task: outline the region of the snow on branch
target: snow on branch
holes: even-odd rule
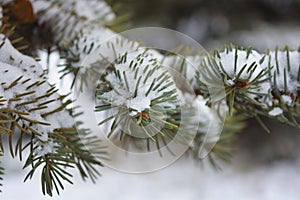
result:
[[[9,139],[8,145],[12,156],[18,155],[21,161],[25,150],[28,150],[24,168],[30,167],[31,169],[24,180],[30,179],[39,167],[43,167],[42,174],[42,189],[44,194],[52,195],[53,188],[59,193],[59,187],[63,190],[62,180],[72,183],[70,180],[71,175],[65,171],[66,167],[70,168],[77,167],[83,178],[89,177],[93,180],[99,175],[99,171],[95,171],[94,165],[102,165],[98,160],[97,155],[86,149],[89,144],[95,144],[99,140],[91,137],[86,138],[88,133],[82,130],[77,131],[72,114],[66,107],[73,101],[65,99],[68,96],[60,96],[57,92],[55,86],[48,83],[46,75],[38,62],[31,58],[22,54],[13,48],[10,42],[5,36],[1,34],[0,57],[0,136],[8,135]],[[2,140],[0,140],[1,151],[3,147]],[[57,178],[49,177],[49,173]],[[83,168],[80,163],[84,163],[85,167]],[[102,150],[97,153],[103,154]],[[85,146],[84,142],[88,145]]]
[[[115,19],[115,15],[105,1],[99,0],[89,0],[87,4],[86,1],[68,0],[49,1],[41,0],[33,0],[34,11],[38,16],[38,23],[46,29],[48,29],[52,35],[54,43],[64,44],[68,44],[70,42],[78,35],[80,31],[86,28],[90,29],[92,25],[98,26],[104,26],[110,23]]]
[[[267,129],[259,116],[265,116],[275,118],[299,128],[299,110],[300,52],[288,48],[260,53],[251,48],[243,49],[231,45],[207,55],[187,55],[183,58],[176,55],[164,55],[155,50],[148,50],[138,42],[130,40],[116,33],[107,27],[117,18],[105,1],[99,0],[82,1],[68,0],[47,1],[43,0],[31,0],[38,24],[46,30],[51,42],[60,52],[64,62],[61,67],[62,77],[68,74],[72,74],[81,80],[98,86],[96,93],[97,103],[96,112],[106,112],[105,119],[100,121],[99,125],[107,125],[110,129],[108,135],[116,135],[118,125],[130,135],[134,133],[133,126],[139,137],[158,141],[153,133],[157,133],[157,127],[163,128],[159,131],[159,136],[163,139],[168,137],[172,139],[179,127],[181,114],[179,100],[184,102],[197,114],[191,119],[191,123],[200,123],[201,127],[197,131],[196,141],[191,145],[191,149],[199,149],[208,128],[208,122],[213,118],[217,118],[219,113],[214,113],[215,105],[211,103],[208,84],[216,85],[214,81],[216,77],[220,79],[225,90],[225,101],[220,102],[221,107],[220,112],[226,113],[228,107],[231,115],[237,112],[256,118]],[[51,159],[47,157],[49,153],[53,153],[53,148],[66,153],[82,172],[81,163],[82,159],[86,162],[97,163],[90,154],[85,151],[76,157],[68,150],[81,149],[78,138],[60,137],[55,134],[49,137],[49,133],[57,133],[56,129],[73,127],[71,115],[63,109],[69,102],[64,102],[64,98],[58,95],[54,86],[48,85],[44,72],[41,67],[35,60],[16,51],[7,39],[1,34],[0,57],[1,70],[0,79],[0,95],[1,123],[0,130],[4,133],[11,133],[6,123],[12,123],[24,133],[33,134],[37,137],[38,146],[33,153],[42,155],[46,163]],[[174,69],[187,79],[194,91],[186,91],[172,72],[167,69]],[[45,182],[43,190],[50,194],[53,188],[51,182]],[[59,148],[50,138],[54,138],[68,148]],[[207,142],[216,142],[219,138],[208,138]],[[215,124],[214,129],[221,129],[223,124]],[[154,125],[147,128],[154,121]],[[83,177],[88,175],[82,173]],[[100,78],[100,82],[95,81]]]
[[[298,127],[297,118],[299,118],[299,56],[299,52],[287,49],[281,50],[270,51],[266,53],[259,53],[251,48],[243,49],[230,45],[220,50],[216,50],[213,54],[201,55],[188,55],[184,58],[172,55],[163,55],[153,49],[153,57],[165,67],[175,69],[188,79],[195,91],[196,95],[204,96],[205,104],[209,104],[209,92],[207,89],[207,80],[212,80],[210,84],[214,84],[215,77],[221,78],[226,91],[226,98],[230,113],[233,114],[235,110],[256,118],[261,122],[258,116],[263,116],[274,117],[279,120]],[[96,82],[95,79],[91,79],[92,74],[100,77],[110,63],[120,60],[124,55],[143,47],[138,43],[127,39],[106,28],[104,17],[95,24],[95,17],[86,17],[83,20],[78,17],[76,26],[71,35],[65,39],[71,41],[68,46],[63,45],[64,49],[62,55],[66,62],[63,66],[64,75],[70,73],[81,76],[81,81],[89,81]],[[53,33],[59,31],[58,35],[69,35],[68,29],[62,29],[57,26],[53,26],[50,24],[56,24],[60,21],[66,21],[70,19],[63,16],[59,19],[60,13],[60,9],[51,6],[48,12],[42,12],[41,19],[44,17],[43,23],[48,24]],[[137,101],[131,97],[130,105],[124,101],[115,103],[119,106],[124,104],[128,108],[133,108],[140,112],[149,107],[147,99],[143,102],[148,105],[141,106],[139,103],[141,99]],[[112,81],[114,84],[109,84],[109,88],[120,86],[120,83],[112,80],[113,76],[107,76],[106,82]],[[89,56],[94,52],[100,52],[98,57]],[[75,16],[79,16],[83,12],[74,9],[76,12]],[[185,93],[185,88],[177,84],[176,86]],[[129,72],[128,70],[127,76],[134,75],[135,71]],[[111,36],[116,36],[111,40],[107,41]],[[94,13],[92,8],[89,8],[91,13]],[[108,102],[112,103],[112,97]],[[86,61],[87,57],[92,60]],[[119,98],[114,100],[122,101]],[[133,84],[138,84],[136,80]],[[118,74],[114,76],[123,76]],[[147,64],[151,65],[151,61]],[[172,77],[176,81],[176,77]]]
[[[299,91],[300,81],[299,77],[300,69],[300,57],[298,51],[286,48],[282,50],[275,49],[266,53],[258,53],[250,48],[246,49],[242,49],[232,46],[227,46],[222,50],[214,52],[214,57],[204,59],[202,66],[209,69],[214,69],[221,74],[226,91],[228,103],[231,111],[234,109],[247,113],[248,115],[257,117],[260,115],[274,117],[283,122],[299,127],[297,120],[300,116],[298,111],[299,107]],[[201,69],[198,78],[199,87],[205,84],[201,79],[201,75],[206,77],[206,74],[201,74]]]
[[[107,118],[99,122],[99,126],[111,120],[114,121],[111,126],[109,135],[114,134],[116,125],[123,124],[123,128],[129,131],[131,136],[140,129],[145,138],[148,136],[155,141],[155,139],[151,138],[152,132],[156,133],[158,128],[160,135],[168,134],[172,138],[171,134],[176,134],[178,127],[175,119],[173,119],[172,114],[177,113],[180,105],[177,96],[177,88],[168,71],[164,70],[162,65],[154,58],[152,54],[144,49],[139,50],[125,54],[114,64],[112,68],[108,68],[105,76],[98,84],[97,94],[98,104],[95,111],[101,112],[102,111],[113,110]],[[165,127],[160,131],[159,127]]]

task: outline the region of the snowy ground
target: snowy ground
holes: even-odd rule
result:
[[[97,183],[83,182],[77,172],[74,181],[74,185],[67,185],[65,189],[60,196],[55,195],[53,198],[43,196],[40,187],[39,174],[35,175],[33,180],[25,183],[21,182],[27,173],[21,170],[22,166],[17,164],[17,160],[12,160],[7,158],[2,162],[6,169],[2,188],[3,192],[0,196],[0,200],[19,200],[23,199],[38,200],[50,199],[61,200],[80,200],[84,199],[93,200],[103,199],[104,200],[153,200],[164,200],[168,199],[177,200],[284,200],[299,200],[300,178],[299,167],[300,169],[300,153],[298,149],[300,142],[300,138],[299,131],[276,123],[272,125],[267,120],[267,124],[273,132],[270,134],[263,132],[261,127],[257,126],[257,122],[250,122],[248,127],[245,132],[241,135],[239,142],[239,149],[234,153],[233,163],[222,167],[223,171],[216,171],[210,166],[203,166],[195,162],[190,158],[184,156],[170,166],[156,172],[145,174],[128,174],[113,170],[109,168],[101,168],[102,177],[98,179]],[[134,163],[141,166],[145,163]]]
[[[252,162],[236,157],[232,165],[223,167],[223,171],[219,172],[215,171],[208,167],[203,168],[188,158],[184,157],[169,167],[154,173],[139,175],[121,173],[107,168],[101,169],[103,176],[96,184],[89,183],[85,183],[77,177],[75,179],[75,185],[68,185],[59,198],[57,195],[52,199],[73,200],[89,199],[90,200],[102,199],[107,200],[111,199],[118,200],[152,199],[161,200],[169,199],[178,200],[248,200],[299,200],[300,176],[299,169],[300,165],[300,161],[292,162],[282,162],[274,163],[270,166],[261,166],[249,165]],[[17,166],[9,162],[9,167],[4,181],[3,194],[1,194],[1,199],[6,200],[12,200],[27,199],[34,200],[51,199],[51,197],[43,197],[40,191],[38,176],[33,181],[23,184],[22,180],[24,176],[24,172],[16,171]]]

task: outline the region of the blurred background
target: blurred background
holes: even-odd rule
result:
[[[201,43],[207,49],[221,48],[224,43],[234,43],[245,47],[251,46],[261,51],[265,51],[269,48],[280,47],[287,45],[298,49],[299,42],[300,20],[300,0],[183,0],[156,0],[148,1],[122,0],[127,9],[132,11],[133,26],[160,26],[177,30],[182,32],[190,36]]]
[[[300,178],[300,131],[296,129],[269,119],[263,119],[271,131],[271,134],[266,133],[255,120],[248,120],[245,130],[239,133],[232,156],[232,164],[222,164],[222,171],[217,171],[209,165],[196,163],[191,157],[185,156],[181,158],[171,166],[154,173],[139,175],[121,173],[108,168],[100,169],[103,175],[96,184],[85,183],[75,176],[74,186],[68,185],[61,196],[56,196],[52,199],[72,200],[79,199],[120,199],[124,200],[143,199],[208,200],[299,200]],[[122,0],[122,13],[131,12],[131,28],[138,27],[155,26],[174,29],[186,34],[198,41],[205,49],[210,50],[221,47],[225,44],[233,43],[245,47],[251,46],[258,51],[263,52],[276,47],[283,48],[287,45],[297,50],[300,43],[300,0],[150,0]],[[6,174],[11,174],[5,176],[3,189],[4,193],[0,195],[0,199],[11,200],[30,197],[32,199],[51,199],[41,195],[38,176],[34,177],[34,181],[23,184],[21,180],[26,175],[21,170],[21,165],[17,166],[13,161],[7,160]]]

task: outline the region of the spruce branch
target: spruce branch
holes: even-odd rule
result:
[[[229,160],[228,148],[235,137],[234,133],[243,128],[244,124],[235,118],[235,113],[242,113],[255,118],[266,128],[259,116],[266,116],[299,127],[299,59],[299,52],[288,48],[262,53],[257,52],[251,48],[244,49],[231,45],[207,55],[198,54],[194,55],[189,54],[184,58],[173,55],[162,55],[156,51],[145,50],[141,44],[118,35],[110,41],[105,41],[117,33],[110,30],[118,21],[111,9],[104,1],[92,0],[87,6],[84,1],[62,0],[50,1],[32,0],[38,25],[45,27],[51,34],[51,45],[56,46],[65,62],[61,67],[62,78],[71,73],[81,80],[81,84],[95,83],[100,78],[96,93],[97,103],[95,111],[105,116],[98,124],[108,127],[108,137],[118,137],[123,141],[127,139],[142,141],[149,150],[152,143],[159,149],[175,136],[181,124],[182,115],[177,98],[183,98],[193,114],[190,123],[200,122],[200,127],[196,132],[196,138],[190,149],[198,159],[201,148],[219,141],[213,148],[209,158],[218,157],[225,161]],[[31,149],[25,167],[33,167],[25,180],[32,177],[38,167],[42,167],[42,191],[52,196],[52,191],[63,189],[62,181],[71,182],[71,174],[64,169],[76,167],[84,179],[88,177],[93,180],[99,175],[95,167],[102,164],[96,159],[97,151],[102,159],[103,151],[96,148],[98,141],[92,138],[77,135],[73,125],[64,128],[60,122],[71,117],[64,109],[71,102],[56,94],[56,88],[48,84],[43,71],[32,58],[21,56],[2,35],[3,41],[0,46],[2,73],[1,81],[0,94],[0,130],[2,135],[9,135],[10,141],[17,140],[16,147],[10,142],[10,151],[13,156],[17,154],[21,157],[24,149]],[[220,137],[207,135],[208,121],[213,117],[222,121],[222,113],[215,113],[215,106],[220,106],[219,112],[229,111],[232,116],[224,133]],[[221,100],[218,105],[210,100],[209,88],[213,86],[220,90],[225,87],[226,104]],[[171,66],[187,79],[194,89],[195,97],[182,85],[171,71],[167,71]],[[21,143],[27,134],[32,139],[26,144]],[[212,129],[218,130],[222,127],[221,123],[216,123]],[[99,54],[90,60],[86,61],[95,52]],[[20,131],[19,135],[15,134],[15,129]],[[221,84],[214,82],[221,79]],[[232,125],[239,125],[236,129]],[[214,159],[210,159],[214,165]]]
[[[98,101],[96,105],[96,112],[106,112],[111,113],[105,118],[98,125],[111,124],[109,130],[108,137],[117,134],[126,134],[141,138],[147,138],[157,144],[157,138],[153,137],[155,132],[162,137],[172,139],[178,130],[178,125],[176,122],[175,114],[178,113],[179,105],[177,98],[177,92],[175,84],[168,72],[162,69],[162,67],[152,55],[152,54],[142,49],[123,55],[118,61],[109,68],[98,84],[96,95]],[[119,130],[117,129],[119,125]]]
[[[272,98],[272,102],[270,102],[274,108],[270,112],[269,110],[269,115],[278,119],[294,125],[298,128],[300,128],[299,121],[300,114],[299,113],[299,94],[300,80],[299,76],[300,72],[299,61],[300,57],[299,50],[292,50],[287,47],[279,51],[277,47],[274,52],[268,52],[268,57],[269,61],[267,67],[274,66],[274,69],[271,73],[273,76],[271,84],[272,84],[272,92],[271,90]],[[283,110],[275,113],[274,111],[276,108]]]
[[[91,28],[91,26],[101,27],[111,22],[115,19],[115,15],[112,11],[110,7],[102,0],[90,0],[88,4],[85,1],[67,0],[43,1],[45,0],[33,0],[33,5],[38,16],[38,23],[44,27],[45,29],[49,30],[53,38],[53,44],[67,44],[73,40],[80,32],[86,28]]]
[[[154,56],[162,65],[170,66],[181,72],[191,83],[197,95],[209,98],[209,90],[207,85],[221,87],[216,89],[222,90],[225,86],[227,104],[232,115],[235,110],[257,118],[260,123],[259,116],[275,117],[281,121],[297,126],[298,114],[291,106],[279,105],[272,95],[274,87],[276,83],[272,83],[272,79],[278,79],[274,75],[274,70],[279,64],[276,55],[271,55],[259,53],[250,48],[244,49],[230,45],[219,51],[215,51],[213,55],[205,55],[187,56],[187,58],[180,58],[177,56],[163,56],[156,52]],[[110,43],[114,52],[107,52],[105,48],[109,44],[101,45],[103,40],[114,33],[100,26],[96,26],[91,23],[77,32],[81,33],[66,50],[66,56],[67,64],[63,66],[63,70],[64,74],[73,73],[77,74],[80,68],[85,68],[83,72],[82,80],[86,80],[91,76],[85,73],[91,69],[91,72],[106,73],[101,67],[96,70],[94,66],[105,66],[108,57],[118,61],[122,60],[122,56],[132,50],[131,48],[126,49],[119,54],[117,52],[120,46],[116,40]],[[111,91],[115,92],[115,96],[121,95],[116,87],[116,83],[102,77],[105,84],[99,85],[98,97]],[[112,135],[117,128],[117,124],[116,118],[124,118],[123,115],[124,110],[121,111],[107,117],[99,124],[110,124],[110,130],[108,135]],[[98,65],[91,65],[90,63],[84,66],[79,65],[89,54],[91,48],[96,48],[103,56],[92,63],[98,63]],[[97,107],[97,111],[103,112],[119,106],[119,104],[115,105],[107,99],[100,98],[100,100],[107,103]],[[110,74],[114,74],[117,78],[124,76],[121,72],[116,72],[112,68]],[[136,116],[139,123],[146,123],[142,114],[142,117]],[[287,94],[279,98],[291,103]],[[128,84],[128,78],[124,77],[123,88]],[[282,115],[280,110],[288,114],[289,118]],[[184,92],[186,88],[181,88],[180,84],[175,85]],[[277,64],[270,64],[274,57]],[[222,80],[221,84],[215,83],[218,79]],[[138,79],[134,79],[136,84],[140,83]],[[288,70],[284,70],[287,71],[279,74],[287,74]],[[284,85],[288,85],[286,79]],[[207,99],[206,104],[211,103]],[[126,38],[120,37],[122,41]],[[194,69],[190,66],[193,64]],[[101,76],[99,73],[97,77]]]
[[[24,180],[31,179],[38,168],[41,167],[42,171],[41,177],[43,194],[53,195],[54,188],[59,195],[59,189],[64,189],[62,181],[73,184],[71,180],[72,174],[67,169],[77,168],[80,174],[85,181],[86,177],[94,182],[96,178],[101,174],[98,171],[97,166],[103,166],[101,162],[97,159],[105,159],[106,152],[101,148],[99,148],[99,140],[90,136],[86,131],[82,130],[78,133],[75,128],[63,128],[59,129],[56,129],[50,136],[53,142],[53,146],[56,150],[50,153],[44,155],[36,154],[35,150],[39,149],[41,145],[34,145],[30,155],[29,155],[23,168],[31,167],[30,171],[27,175]]]
[[[257,119],[265,128],[258,116],[265,116],[278,119],[279,121],[287,123],[299,128],[299,112],[297,112],[299,105],[297,101],[299,94],[299,80],[296,74],[299,74],[299,64],[298,51],[294,51],[287,48],[281,51],[277,50],[266,53],[267,54],[255,52],[252,48],[244,49],[240,49],[234,46],[228,46],[220,51],[216,50],[213,56],[208,56],[203,59],[202,67],[207,71],[210,71],[209,76],[217,76],[220,74],[226,90],[226,97],[230,110],[232,114],[234,109]],[[207,94],[206,85],[201,79],[209,73],[201,73],[201,69],[197,74],[197,78],[199,89],[203,94]]]
[[[67,75],[76,76],[80,81],[81,86],[88,83],[92,83],[96,81],[92,76],[97,77],[101,71],[108,63],[112,62],[119,57],[119,55],[131,50],[136,50],[140,43],[129,41],[110,30],[118,30],[126,23],[122,23],[128,18],[128,14],[115,16],[113,10],[120,10],[120,2],[109,1],[109,4],[102,0],[90,0],[87,5],[84,1],[68,0],[64,1],[60,0],[51,1],[39,0],[32,0],[32,2],[37,20],[38,27],[42,27],[46,31],[45,36],[39,36],[41,40],[39,46],[43,46],[51,44],[49,48],[54,48],[59,51],[64,62],[60,65],[61,69],[60,73],[62,78]],[[85,60],[92,53],[98,53],[96,59],[82,65]],[[72,88],[75,82],[71,83]],[[114,34],[115,38],[111,39]]]
[[[72,114],[66,108],[72,101],[68,100],[66,95],[62,96],[57,94],[57,90],[54,85],[50,85],[46,80],[45,73],[39,64],[33,59],[18,52],[4,36],[0,35],[2,41],[0,49],[1,56],[0,61],[1,69],[0,78],[0,138],[8,136],[8,145],[10,153],[12,157],[17,156],[21,159],[25,156],[26,162],[24,168],[31,167],[31,170],[26,177],[25,180],[32,177],[35,172],[39,167],[43,168],[41,176],[42,184],[42,189],[44,194],[52,195],[52,190],[56,190],[59,194],[59,188],[63,189],[62,179],[69,182],[71,177],[64,167],[77,168],[84,179],[89,178],[94,181],[99,174],[95,166],[102,166],[97,155],[102,156],[104,152],[96,138],[89,137],[88,134],[78,133],[75,127]],[[1,138],[1,150],[4,151],[4,145]]]
[[[131,41],[118,35],[110,30],[99,27],[98,29],[87,30],[83,30],[80,37],[76,37],[69,46],[65,46],[61,53],[61,57],[65,62],[58,67],[62,68],[60,72],[62,73],[61,78],[69,74],[74,75],[74,80],[71,86],[73,88],[75,79],[80,80],[80,84],[94,84],[104,71],[104,70],[110,63],[114,62],[118,59],[125,53],[131,51],[137,50],[140,46],[139,42]]]

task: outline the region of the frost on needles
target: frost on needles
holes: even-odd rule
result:
[[[51,41],[50,47],[59,52],[63,63],[60,67],[62,80],[67,74],[80,79],[81,85],[88,84],[97,86],[96,95],[97,99],[96,112],[104,113],[105,118],[98,125],[109,127],[108,136],[122,136],[123,132],[118,132],[119,127],[126,130],[126,136],[134,135],[143,140],[153,141],[159,150],[158,138],[165,142],[166,138],[172,139],[181,125],[182,106],[194,114],[190,119],[191,124],[198,123],[200,127],[195,132],[195,140],[190,144],[189,149],[197,159],[201,158],[199,151],[203,145],[218,142],[210,149],[209,159],[212,155],[228,162],[228,146],[233,139],[235,133],[244,127],[236,116],[242,114],[255,118],[268,131],[260,116],[270,117],[299,128],[299,112],[300,52],[287,47],[281,50],[277,49],[259,53],[251,48],[245,49],[230,45],[205,55],[187,53],[183,56],[162,54],[156,50],[148,49],[138,42],[130,40],[113,31],[122,25],[117,23],[122,21],[104,0],[91,0],[88,4],[82,0],[59,0],[55,1],[39,0],[31,0],[37,26],[45,28],[48,39],[42,38],[31,46],[40,48]],[[25,180],[31,178],[38,168],[42,167],[41,180],[43,193],[51,195],[53,190],[59,192],[59,188],[63,188],[63,181],[71,182],[71,175],[68,169],[76,166],[83,178],[95,179],[99,173],[95,166],[102,165],[95,156],[105,154],[97,140],[88,136],[88,131],[77,131],[74,126],[73,114],[65,107],[72,102],[65,96],[60,96],[55,86],[48,83],[46,75],[41,66],[32,58],[24,55],[17,51],[2,32],[0,47],[0,125],[1,137],[7,135],[9,139],[9,148],[12,156],[19,155],[20,159],[26,154],[25,168],[30,166],[31,170]],[[224,114],[228,109],[231,116],[226,121],[222,136],[214,135],[206,138],[208,129],[217,130],[222,129],[222,123],[216,123],[210,126],[208,122]],[[208,88],[213,86],[225,88],[224,96],[216,103],[212,101]],[[190,83],[192,91],[188,90],[179,81],[171,69],[175,70]],[[2,29],[8,25],[6,18],[0,16]],[[85,144],[89,144],[96,152],[87,151]],[[28,135],[30,139],[25,145],[22,139]],[[4,4],[14,2],[9,0],[0,0]],[[9,7],[5,7],[4,14],[10,12]],[[157,133],[156,127],[161,128],[158,135],[152,133]],[[220,84],[216,84],[214,80],[220,80]],[[146,127],[154,122],[155,126]],[[2,3],[0,9],[2,16]],[[23,150],[28,149],[28,154]]]
[[[213,58],[206,57],[203,62],[203,66],[208,70],[216,70],[221,74],[226,90],[228,104],[231,111],[235,109],[248,115],[256,117],[260,123],[259,116],[275,117],[280,121],[285,122],[294,126],[299,127],[298,121],[299,117],[299,95],[300,53],[296,50],[291,50],[287,47],[282,50],[275,49],[266,53],[258,53],[250,48],[246,49],[241,49],[235,46],[228,46],[221,50],[215,50]],[[283,112],[271,112],[275,108]],[[198,82],[202,84],[201,78],[199,75]]]
[[[179,112],[178,110],[180,105],[177,99],[177,89],[175,84],[168,72],[161,65],[151,53],[144,49],[139,49],[139,50],[123,55],[112,67],[107,69],[107,72],[102,81],[98,84],[97,97],[102,104],[96,106],[96,111],[104,111],[108,109],[116,108],[114,112],[106,119],[98,123],[102,124],[111,120],[113,121],[110,134],[113,134],[115,127],[120,123],[129,128],[122,128],[129,131],[129,135],[137,134],[139,129],[144,138],[149,137],[149,139],[156,140],[151,136],[155,133],[166,135],[172,138],[178,129],[178,125],[171,115]],[[157,131],[161,126],[165,127],[161,130]],[[151,127],[146,125],[151,123]],[[140,124],[142,128],[139,127]]]
[[[167,69],[174,68],[186,77],[190,82],[196,95],[204,98],[206,103],[204,105],[209,107],[210,103],[209,92],[207,88],[207,84],[213,85],[216,79],[223,81],[217,86],[224,85],[226,93],[224,97],[232,116],[236,112],[245,114],[248,116],[255,117],[267,131],[268,130],[261,119],[261,116],[265,116],[278,119],[280,121],[299,127],[298,123],[299,113],[299,64],[298,51],[288,49],[269,51],[264,53],[258,52],[250,48],[244,49],[230,45],[210,54],[204,55],[192,55],[186,54],[183,59],[175,55],[163,55],[155,50],[151,50],[154,58],[163,66]],[[105,69],[108,64],[121,59],[121,57],[139,48],[143,49],[142,45],[134,41],[130,41],[122,36],[107,28],[113,21],[119,19],[116,15],[108,19],[103,17],[100,12],[96,15],[91,16],[89,13],[78,11],[75,7],[75,16],[77,21],[76,27],[71,35],[59,22],[56,27],[51,25],[59,21],[55,16],[61,16],[59,8],[60,2],[64,5],[75,4],[79,4],[75,1],[69,0],[64,3],[61,1],[54,2],[45,13],[38,21],[43,24],[49,24],[49,29],[53,32],[59,32],[59,34],[53,36],[60,41],[61,37],[55,37],[61,35],[67,43],[59,44],[59,47],[63,47],[62,57],[66,62],[63,69],[64,74],[73,74],[80,77],[82,82],[91,81],[93,85],[97,82],[92,78],[91,74],[98,73],[99,77],[102,73],[106,73]],[[131,108],[141,111],[146,107],[148,108],[149,98],[143,105],[139,105],[139,101],[123,102],[117,102],[118,106],[122,105]],[[93,51],[98,52],[100,56],[82,66],[81,64]],[[110,114],[102,124],[105,122],[110,126],[115,116]],[[184,94],[186,89],[176,82],[176,87]],[[281,109],[283,112],[276,112],[276,116],[272,111],[275,108]],[[102,10],[111,11],[106,3]],[[110,36],[115,36],[115,39],[107,41]],[[114,77],[107,75],[107,82]],[[175,82],[177,78],[169,71]],[[67,16],[72,11],[65,9]],[[88,7],[92,13],[95,13],[93,8]],[[102,0],[94,0],[104,5]],[[42,12],[46,7],[38,7]],[[115,84],[110,84],[109,88],[112,89]],[[62,17],[60,21],[65,21],[66,17]],[[120,83],[116,83],[116,88],[119,84]],[[42,4],[48,4],[42,1]],[[110,105],[112,99],[109,99]],[[118,75],[122,78],[122,74]],[[129,76],[130,73],[125,73]],[[208,118],[211,116],[204,116]]]
[[[58,187],[63,188],[62,179],[70,183],[71,175],[65,171],[65,167],[72,168],[77,166],[83,178],[88,177],[94,179],[98,173],[92,166],[101,164],[92,153],[88,151],[84,145],[85,137],[86,133],[82,132],[80,138],[77,132],[72,113],[65,108],[71,101],[67,100],[67,96],[60,96],[57,92],[55,86],[48,83],[46,75],[41,66],[32,58],[24,55],[19,52],[11,45],[9,40],[2,33],[0,36],[0,94],[0,128],[1,138],[8,136],[9,140],[8,147],[12,157],[17,156],[21,159],[25,157],[25,163],[24,168],[31,168],[25,179],[31,178],[38,168],[42,168],[41,176],[43,193],[47,193],[51,196],[53,188],[59,193]],[[4,152],[5,143],[1,141],[1,152]],[[90,137],[87,141],[92,142],[97,140]],[[84,167],[79,163],[85,163],[88,164]],[[51,178],[49,174],[56,177]]]

